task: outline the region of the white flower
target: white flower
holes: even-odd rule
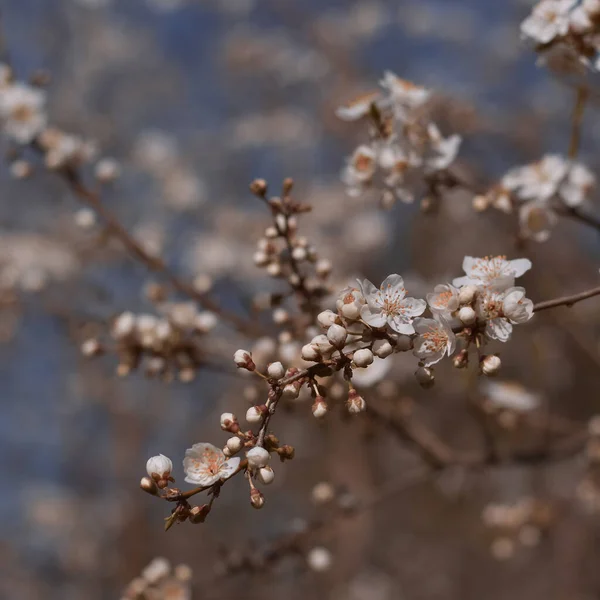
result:
[[[551,231],[558,221],[557,215],[547,203],[543,201],[532,200],[519,207],[519,220],[520,232],[523,237],[527,239],[532,239],[538,242],[545,242],[550,236]]]
[[[209,443],[198,443],[186,450],[183,465],[186,474],[185,481],[189,483],[205,487],[210,486],[217,482],[228,478],[236,472],[239,466],[240,458],[235,457],[227,459],[222,450]]]
[[[508,172],[503,178],[503,185],[512,191],[516,192],[521,199],[526,200],[534,199],[547,200],[556,194],[562,182],[569,172],[569,162],[559,155],[546,155],[539,161],[522,167],[518,167]]]
[[[440,314],[446,318],[450,318],[452,314],[459,308],[459,290],[451,284],[440,284],[435,286],[433,293],[427,294],[426,298],[430,308],[433,313]]]
[[[355,149],[347,164],[346,168],[342,176],[342,180],[349,186],[354,186],[364,184],[370,181],[375,173],[377,165],[377,155],[375,151],[372,147],[365,145],[361,145]]]
[[[473,285],[487,287],[498,290],[502,290],[512,286],[516,277],[519,277],[531,268],[532,264],[528,259],[524,259],[506,260],[505,256],[478,258],[466,256],[463,261],[463,266],[466,276],[454,279],[452,284],[458,287],[471,284]]]
[[[515,287],[505,291],[502,305],[502,309],[505,317],[509,319],[514,324],[519,324],[530,320],[533,315],[533,302],[529,299],[525,297],[525,289],[521,287]]]
[[[265,467],[270,460],[270,456],[269,452],[265,449],[259,446],[255,446],[247,452],[246,456],[248,461],[248,465],[253,468],[258,469]]]
[[[373,92],[361,96],[336,109],[335,113],[338,118],[347,121],[352,121],[357,120],[369,114],[370,113],[372,104],[376,102],[380,96],[380,92]]]
[[[447,354],[449,357],[454,352],[456,344],[456,340],[455,336],[446,320],[442,318],[433,319],[423,318],[417,318],[414,322],[414,327],[418,335],[414,343],[414,348],[413,353],[428,367],[440,361]]]
[[[476,309],[478,317],[486,322],[486,335],[492,339],[505,342],[510,338],[514,324],[524,323],[530,319],[533,314],[533,302],[525,297],[525,290],[521,288],[510,288],[503,293],[493,290],[486,290],[477,297]]]
[[[425,104],[431,95],[430,91],[409,81],[403,80],[390,71],[386,71],[383,78],[380,83],[382,87],[388,91],[396,114],[397,118],[404,119],[407,115],[407,111],[415,110]]]
[[[46,126],[46,116],[44,110],[46,99],[46,95],[44,91],[22,83],[15,83],[7,87],[0,89],[0,116],[4,122],[5,132],[16,141],[23,144],[31,142]]]
[[[454,161],[458,153],[462,140],[460,136],[455,134],[445,138],[441,134],[437,126],[433,123],[427,124],[427,134],[429,142],[427,149],[423,157],[424,167],[426,171],[437,171],[445,169]]]
[[[542,44],[546,44],[550,42],[555,38],[559,36],[563,36],[568,32],[569,26],[569,13],[575,4],[575,0],[541,0],[533,9],[531,15],[524,20],[521,24],[521,31],[522,35]]]
[[[151,457],[146,464],[146,468],[147,472],[150,477],[158,476],[158,479],[168,479],[173,468],[173,463],[169,458],[161,454]]]
[[[423,300],[407,297],[402,277],[396,274],[392,274],[387,277],[378,289],[368,280],[359,283],[367,304],[362,307],[361,314],[363,321],[375,328],[383,327],[387,324],[396,332],[409,335],[414,333],[413,320],[424,312],[427,303]]]
[[[559,194],[564,203],[569,207],[575,207],[581,205],[588,194],[595,184],[595,178],[588,168],[581,164],[575,163],[571,165],[566,177],[559,188]]]

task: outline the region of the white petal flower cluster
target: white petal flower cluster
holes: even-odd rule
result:
[[[600,65],[600,40],[598,36],[598,26],[600,22],[600,0],[540,0],[533,8],[531,13],[521,24],[521,36],[535,43],[539,52],[559,47],[561,52],[566,53],[577,58],[580,62],[591,68],[597,69]]]
[[[373,187],[384,190],[384,205],[388,206],[398,199],[409,203],[425,192],[424,179],[447,168],[455,160],[461,141],[460,136],[443,137],[436,124],[428,118],[425,105],[431,96],[430,91],[398,77],[390,72],[386,72],[381,83],[382,91],[362,97],[336,111],[337,116],[344,120],[354,120],[369,116],[374,124],[370,142],[357,147],[347,162],[341,177],[350,195],[356,196]]]
[[[511,212],[515,206],[518,211],[521,237],[541,242],[547,240],[560,212],[581,206],[595,186],[595,178],[588,168],[581,164],[566,159],[558,155],[546,155],[540,161],[510,170],[502,179],[500,184],[491,189],[485,196],[479,198],[485,207],[491,205],[505,212]]]

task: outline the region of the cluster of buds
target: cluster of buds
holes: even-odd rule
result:
[[[290,296],[295,296],[301,312],[313,317],[318,311],[320,299],[328,293],[325,282],[331,271],[331,264],[329,260],[320,258],[315,248],[306,237],[297,234],[297,216],[312,209],[309,205],[297,202],[291,196],[293,180],[289,178],[284,180],[280,197],[267,197],[267,183],[263,180],[258,179],[252,182],[250,188],[253,193],[267,204],[271,211],[273,219],[272,224],[265,229],[264,236],[258,240],[257,249],[253,257],[255,265],[264,269],[269,276],[286,281],[289,286],[289,292],[270,293],[267,298],[257,298],[256,303],[260,308],[264,307],[273,309],[273,320],[279,325],[289,327],[292,316],[285,307],[285,300]]]
[[[204,363],[205,356],[198,342],[201,337],[211,331],[217,325],[217,318],[213,313],[199,310],[194,302],[166,303],[160,306],[163,316],[144,314],[136,315],[130,312],[125,312],[116,317],[112,325],[111,336],[116,343],[115,351],[119,359],[117,373],[121,376],[126,376],[141,365],[149,377],[159,377],[166,381],[171,381],[176,374],[181,381],[188,382],[194,379],[196,372]],[[98,355],[106,351],[109,346],[94,338],[83,343],[82,350],[88,356]]]
[[[175,598],[179,600],[192,600],[191,587],[192,571],[187,565],[181,564],[173,568],[167,559],[160,557],[152,560],[144,569],[141,574],[130,582],[124,591],[121,600],[169,600]]]
[[[363,96],[339,108],[336,113],[339,118],[349,121],[368,118],[370,123],[369,132],[370,142],[357,147],[349,159],[342,175],[342,179],[350,195],[359,195],[371,187],[382,191],[381,200],[384,207],[389,208],[399,199],[404,202],[410,203],[419,198],[427,204],[432,200],[425,194],[438,194],[438,188],[446,182],[445,171],[455,159],[462,139],[457,134],[444,138],[437,125],[431,120],[427,106],[431,94],[429,90],[402,79],[390,72],[386,72],[381,82],[382,91]]]
[[[547,155],[535,163],[511,169],[497,184],[484,194],[475,197],[473,203],[476,210],[482,211],[492,207],[506,213],[516,212],[518,216],[520,236],[524,239],[530,239],[540,242],[547,241],[559,215],[582,206],[595,186],[595,177],[585,166],[558,155]]]
[[[586,465],[585,474],[578,486],[576,492],[578,498],[585,508],[591,513],[596,513],[600,512],[600,416],[596,415],[589,420],[588,427],[588,432],[589,436],[585,450]]]
[[[506,560],[513,557],[519,546],[528,547],[536,546],[540,542],[543,532],[547,530],[556,517],[555,511],[551,505],[546,502],[531,498],[524,498],[512,505],[498,504],[488,504],[482,512],[482,520],[484,524],[492,532],[492,541],[490,545],[490,549],[494,557],[500,560]]]
[[[596,70],[600,67],[599,53],[600,49],[600,0],[540,0],[533,8],[531,13],[521,24],[521,33],[523,37],[533,42],[536,46],[536,51],[543,56],[550,51],[558,54],[558,58],[574,58],[585,65]]]

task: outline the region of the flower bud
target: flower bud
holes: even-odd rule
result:
[[[275,324],[282,325],[289,321],[289,315],[288,311],[281,307],[274,310],[272,318]]]
[[[328,407],[323,397],[317,396],[312,406],[312,415],[319,419],[324,417],[328,411]]]
[[[167,457],[161,454],[151,457],[146,464],[146,469],[148,474],[157,484],[161,489],[167,486],[170,478],[173,467],[172,461]]]
[[[330,274],[332,270],[332,262],[327,259],[319,259],[315,266],[315,270],[318,276],[322,278],[326,278]]]
[[[468,366],[468,350],[464,349],[454,356],[453,361],[453,366],[459,369],[464,368]]]
[[[195,506],[190,509],[189,514],[189,521],[194,524],[198,524],[204,522],[212,507],[208,504],[205,504],[201,506]]]
[[[415,371],[415,376],[418,382],[422,387],[426,389],[432,387],[434,384],[435,379],[434,375],[433,370],[428,367],[420,367]]]
[[[293,446],[289,445],[285,445],[275,449],[280,458],[282,462],[287,459],[288,460],[292,460],[295,455],[295,450]]]
[[[310,569],[317,572],[324,572],[330,569],[332,564],[332,557],[330,552],[326,548],[320,547],[315,547],[308,552],[306,559]]]
[[[256,509],[260,509],[264,506],[265,500],[264,496],[258,489],[253,487],[250,492],[250,500],[252,507]]]
[[[349,413],[353,414],[357,414],[366,411],[366,404],[365,400],[361,397],[355,389],[350,389],[347,402],[347,409]]]
[[[281,274],[281,266],[279,262],[272,262],[267,266],[266,270],[268,274],[272,277],[279,277]]]
[[[281,362],[272,362],[267,368],[267,372],[268,376],[276,380],[282,379],[285,375],[285,369]]]
[[[238,452],[243,448],[243,443],[240,438],[236,436],[232,436],[226,441],[226,446],[233,455]]]
[[[325,329],[329,328],[331,325],[335,324],[338,319],[338,317],[333,311],[329,310],[324,310],[317,316],[317,320],[321,326]]]
[[[296,398],[299,396],[300,388],[298,382],[294,382],[284,386],[282,394],[285,398]]]
[[[82,354],[86,357],[93,357],[102,354],[102,347],[99,341],[95,338],[90,338],[84,342],[81,346],[81,350]]]
[[[303,346],[301,351],[301,355],[302,359],[311,362],[318,362],[321,358],[320,352],[314,344],[310,343]]]
[[[122,339],[127,337],[133,333],[135,327],[136,321],[135,315],[130,312],[124,312],[116,318],[112,327],[112,336],[116,339]]]
[[[256,179],[250,183],[250,191],[254,194],[260,197],[264,197],[267,192],[267,182],[263,179]]]
[[[254,371],[256,367],[255,363],[253,362],[251,353],[247,351],[242,349],[238,349],[234,354],[234,361],[238,368],[242,368],[246,369],[250,371]]]
[[[152,478],[148,477],[143,477],[140,482],[140,488],[144,491],[152,495],[158,495],[158,488],[155,482]]]
[[[353,359],[354,364],[359,368],[363,368],[368,366],[373,363],[374,358],[371,350],[366,348],[364,349],[360,349],[354,352]]]
[[[496,355],[486,355],[482,360],[480,365],[482,373],[487,376],[491,376],[496,375],[499,371],[501,367],[501,359]]]
[[[230,431],[232,428],[232,426],[238,423],[237,418],[234,414],[229,412],[230,413],[222,413],[220,420],[220,426],[222,430],[226,431]]]
[[[403,352],[407,351],[412,350],[414,345],[411,337],[407,335],[396,334],[395,339],[396,344],[394,349],[398,352]]]
[[[292,252],[292,256],[294,260],[300,262],[306,260],[307,256],[307,252],[305,248],[301,247],[295,247]]]
[[[254,405],[248,408],[246,415],[246,421],[251,424],[260,423],[263,419],[264,412],[261,406]]]
[[[389,356],[393,353],[394,349],[390,342],[386,340],[377,340],[373,345],[373,352],[377,357],[381,358],[385,358]]]
[[[340,325],[334,324],[329,327],[327,334],[327,338],[332,345],[337,348],[343,347],[347,337],[347,332],[345,328]]]
[[[214,329],[218,323],[218,319],[216,315],[212,312],[208,311],[203,311],[196,315],[194,322],[194,326],[196,330],[202,333],[207,333]]]
[[[478,290],[476,286],[472,285],[466,285],[461,288],[459,292],[459,304],[464,305],[471,304],[475,298]]]
[[[246,455],[248,462],[249,467],[254,469],[258,469],[266,466],[270,459],[270,455],[268,451],[261,447],[257,446],[248,451]]]
[[[472,307],[468,306],[464,306],[459,310],[458,317],[463,324],[467,325],[471,325],[476,322],[477,317],[475,312]]]
[[[256,476],[259,481],[265,485],[268,485],[272,483],[274,479],[274,471],[269,465],[266,466],[259,469]]]

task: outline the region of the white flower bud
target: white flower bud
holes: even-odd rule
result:
[[[330,569],[333,561],[331,554],[326,548],[320,547],[315,547],[309,551],[306,558],[309,568],[317,572],[324,572]]]
[[[498,373],[501,367],[501,359],[496,355],[487,355],[482,359],[481,364],[481,370],[484,375],[488,376],[492,376]]]
[[[343,347],[347,337],[347,332],[345,328],[340,325],[334,324],[329,327],[327,334],[327,338],[332,345],[337,348]]]
[[[264,252],[259,250],[260,251],[256,251],[253,255],[253,260],[254,264],[258,267],[263,267],[269,264],[270,260],[269,256]]]
[[[374,360],[372,351],[366,348],[364,349],[360,349],[355,352],[353,356],[353,360],[354,364],[358,367],[366,367],[373,363],[373,359]]]
[[[105,184],[114,182],[120,175],[120,167],[118,162],[110,157],[99,160],[95,167],[95,176],[100,182]]]
[[[318,323],[325,329],[329,328],[331,325],[335,324],[338,318],[334,312],[330,310],[326,310],[319,313],[317,318]]]
[[[282,214],[278,214],[275,218],[275,223],[277,227],[278,231],[284,234],[287,232],[288,226],[288,222],[286,217]]]
[[[396,345],[395,346],[395,351],[400,352],[404,352],[413,349],[414,344],[412,338],[409,336],[399,334],[395,336]]]
[[[222,430],[228,430],[232,424],[237,423],[237,417],[233,413],[227,412],[229,413],[222,413],[220,419],[220,425]]]
[[[247,351],[242,349],[238,349],[234,354],[234,361],[238,368],[242,368],[246,369],[250,371],[254,371],[256,367],[255,363],[253,362],[251,353]]]
[[[263,420],[263,414],[258,406],[252,406],[247,410],[246,417],[246,421],[251,424],[258,423]]]
[[[302,261],[306,260],[307,256],[307,252],[305,248],[301,247],[295,247],[292,252],[292,256],[294,260],[298,261]]]
[[[314,362],[318,362],[321,357],[320,353],[317,347],[314,344],[310,343],[303,346],[301,351],[301,355],[302,359],[307,361]]]
[[[282,325],[289,321],[289,315],[288,311],[283,308],[278,308],[273,311],[273,321],[277,324]]]
[[[353,414],[357,414],[366,411],[366,403],[364,399],[357,393],[355,389],[350,389],[347,402],[347,409],[349,413]]]
[[[151,457],[146,464],[146,469],[149,476],[156,481],[167,480],[170,476],[173,466],[172,461],[167,457],[161,454]]]
[[[331,501],[335,498],[336,492],[335,488],[331,483],[327,482],[320,482],[313,487],[311,494],[313,502],[317,504],[325,504]]]
[[[274,362],[269,364],[267,368],[267,372],[268,376],[274,379],[278,380],[282,379],[285,375],[286,371],[281,362]]]
[[[238,452],[243,448],[243,443],[240,438],[236,436],[232,436],[226,441],[226,446],[233,455]]]
[[[381,358],[385,358],[389,356],[393,353],[394,349],[388,340],[377,340],[373,345],[373,352],[377,357]]]
[[[272,262],[267,266],[266,270],[268,274],[272,277],[279,277],[281,274],[281,266],[279,262]]]
[[[274,479],[274,472],[271,467],[267,465],[267,466],[260,468],[257,473],[257,479],[266,486],[272,483]]]
[[[95,338],[91,338],[83,342],[81,346],[81,350],[82,354],[86,357],[91,357],[96,356],[102,353],[102,347],[99,341]]]
[[[459,292],[459,304],[464,305],[471,304],[476,296],[478,290],[476,286],[472,285],[466,285],[461,288]]]
[[[419,367],[415,373],[415,376],[419,384],[424,388],[431,388],[434,384],[435,378],[433,372],[433,370],[428,367]]]
[[[298,398],[300,390],[299,386],[294,384],[295,383],[291,383],[284,386],[282,393],[284,397],[291,399]]]
[[[324,334],[321,334],[316,336],[311,340],[311,344],[316,346],[321,355],[325,356],[331,353],[334,349],[331,343],[328,338],[328,336]]]
[[[478,212],[482,212],[486,210],[489,206],[489,201],[486,195],[477,195],[473,197],[472,203],[474,210]]]
[[[264,235],[269,239],[274,239],[278,237],[278,232],[276,228],[272,226],[271,226],[265,229]]]
[[[312,413],[314,417],[319,419],[324,417],[328,411],[328,407],[325,401],[322,397],[318,396],[312,406]]]
[[[264,506],[265,500],[264,495],[256,488],[252,488],[250,494],[250,499],[252,507],[256,509],[260,509]]]
[[[268,451],[261,447],[256,446],[249,450],[246,455],[248,462],[249,467],[254,469],[258,469],[262,468],[266,466],[270,459],[270,455]]]
[[[477,318],[476,314],[474,310],[471,306],[463,306],[459,311],[458,316],[461,322],[467,325],[471,325],[475,322]]]

